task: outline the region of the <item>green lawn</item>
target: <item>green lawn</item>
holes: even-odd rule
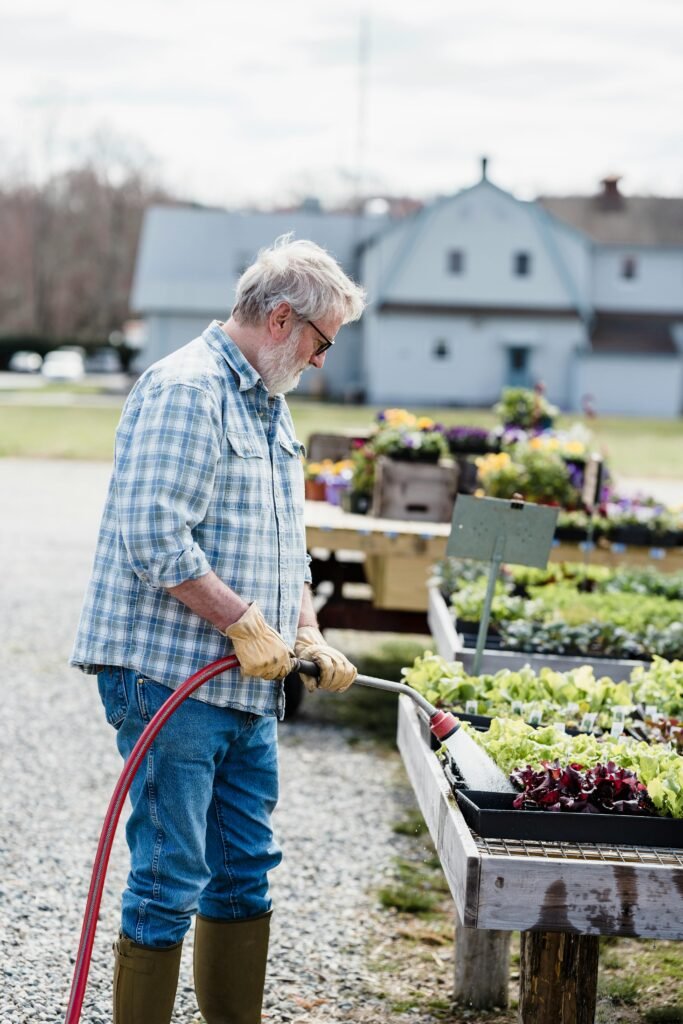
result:
[[[119,409],[114,407],[95,408],[90,405],[55,406],[0,403],[0,456],[67,458],[107,460],[111,457],[114,431],[119,417]],[[683,478],[683,420],[605,418],[590,423],[597,449],[605,452],[616,475]],[[305,441],[314,431],[333,432],[342,429],[365,431],[371,428],[378,407],[329,404],[294,398],[290,403],[299,436]],[[487,409],[423,408],[415,411],[448,425],[459,424],[494,426],[495,416]],[[562,416],[560,426],[565,426],[576,420]]]

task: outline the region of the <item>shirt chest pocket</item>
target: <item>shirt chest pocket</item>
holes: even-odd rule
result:
[[[225,436],[225,452],[226,474],[224,497],[224,504],[228,507],[246,510],[262,509],[269,499],[270,468],[269,463],[257,438],[250,434],[228,431]]]
[[[291,507],[301,511],[304,503],[304,481],[302,460],[305,453],[305,448],[303,444],[283,431],[278,431],[278,457],[277,462],[280,484],[286,500]]]

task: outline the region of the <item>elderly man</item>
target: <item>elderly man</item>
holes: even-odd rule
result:
[[[131,789],[132,810],[126,829],[131,865],[122,903],[121,933],[115,945],[114,1024],[169,1024],[173,1010],[183,938],[195,913],[194,974],[199,1007],[208,1024],[256,1024],[260,1022],[271,909],[267,874],[282,859],[270,825],[278,793],[276,720],[284,715],[284,679],[297,656],[318,663],[321,688],[343,692],[355,680],[355,668],[319,633],[311,598],[303,516],[302,452],[283,394],[295,387],[306,367],[321,368],[340,327],[363,313],[363,292],[319,246],[285,236],[259,255],[238,281],[234,309],[227,323],[214,322],[197,338],[148,369],[130,391],[117,431],[114,464],[88,588],[71,663],[96,676],[107,719],[117,731],[118,750],[126,759],[148,721],[185,677],[234,648],[241,670],[227,671],[196,691],[162,729]]]

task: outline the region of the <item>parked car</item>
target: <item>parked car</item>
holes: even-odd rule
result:
[[[8,369],[13,372],[28,373],[35,373],[40,371],[43,360],[39,353],[32,351],[16,351],[10,358],[8,364]]]
[[[81,349],[74,347],[65,347],[51,351],[44,357],[41,374],[50,380],[59,381],[77,381],[82,379],[85,374],[84,356]]]

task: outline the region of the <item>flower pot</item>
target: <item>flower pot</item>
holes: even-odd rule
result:
[[[372,499],[372,495],[364,492],[348,490],[343,493],[341,503],[344,510],[353,514],[367,514],[371,505]]]
[[[500,439],[493,440],[479,437],[469,437],[465,436],[458,438],[449,438],[448,443],[449,449],[452,455],[456,456],[461,455],[483,455],[491,453],[499,453],[501,449]]]
[[[348,490],[349,485],[347,480],[334,480],[326,483],[325,488],[324,499],[330,504],[337,506],[341,505],[342,497],[344,493]]]
[[[647,526],[639,524],[615,526],[610,532],[609,536],[611,541],[628,545],[647,547],[653,546],[655,535]]]
[[[441,457],[439,452],[420,452],[419,449],[404,449],[406,450],[397,451],[387,455],[392,461],[428,464],[436,465]]]
[[[587,537],[587,529],[577,526],[558,526],[555,531],[554,537],[559,541],[570,541],[572,542],[585,541]]]
[[[313,501],[322,501],[326,500],[326,485],[324,481],[310,479],[305,481],[305,499]]]

